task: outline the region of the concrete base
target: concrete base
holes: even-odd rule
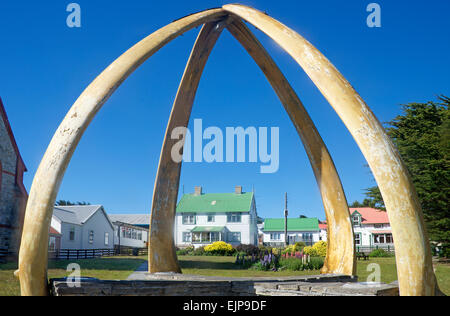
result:
[[[57,296],[395,296],[399,295],[398,285],[390,284],[358,283],[356,277],[340,275],[325,275],[271,278],[235,278],[213,277],[167,273],[160,273],[154,274],[142,273],[140,279],[121,281],[106,281],[94,279],[81,279],[79,287],[70,287],[64,279],[52,279],[50,286],[52,295]]]

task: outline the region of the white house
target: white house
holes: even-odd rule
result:
[[[258,233],[258,245],[263,245],[264,235],[263,228],[264,230],[264,221],[257,223]]]
[[[51,223],[51,237],[60,234],[60,240],[57,246],[53,239],[49,240],[51,248],[61,247],[58,249],[110,249],[114,248],[114,227],[102,205],[78,205],[76,206],[55,206],[53,212]]]
[[[115,246],[120,247],[143,248],[147,247],[149,231],[148,227],[150,222],[150,215],[142,214],[111,214],[109,216],[114,226],[114,240]]]
[[[355,208],[349,208],[351,216],[354,233],[354,240],[357,251],[369,251],[376,248],[382,248],[388,250],[394,250],[392,234],[391,228],[387,212],[373,208],[367,207],[359,207]],[[327,224],[325,223],[319,223],[320,235],[320,240],[327,241]]]
[[[319,236],[319,240],[323,241],[327,241],[327,226],[326,222],[320,222],[319,220],[319,231],[320,229]]]
[[[309,246],[312,245],[320,240],[319,222],[317,218],[287,218],[287,232],[289,244],[294,244],[297,242],[302,242]],[[285,240],[285,218],[273,218],[271,219],[265,219],[263,231],[264,236],[263,241],[264,245],[275,247],[280,247],[284,246]]]
[[[201,187],[196,187],[194,194],[184,194],[177,206],[174,231],[175,244],[179,247],[185,247],[191,245],[198,247],[203,246],[218,241],[224,241],[233,245],[246,244],[258,245],[257,214],[254,193],[244,193],[241,186],[237,186],[234,193],[216,193],[204,194]]]
[[[353,225],[355,240],[355,245],[357,250],[365,251],[367,249],[380,248],[393,250],[393,241],[392,232],[388,216],[386,211],[384,211],[368,207],[361,207],[359,208],[350,208],[350,211]]]

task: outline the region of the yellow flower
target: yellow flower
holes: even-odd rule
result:
[[[233,250],[232,245],[222,241],[218,241],[204,247],[205,251],[209,252],[222,251],[228,252]]]
[[[314,257],[325,257],[327,252],[327,243],[324,241],[320,241],[316,243],[312,246],[313,247],[309,246],[305,247],[303,250],[304,253]]]

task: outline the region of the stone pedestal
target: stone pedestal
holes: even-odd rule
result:
[[[51,279],[51,293],[55,296],[395,296],[399,295],[398,285],[392,284],[358,283],[356,277],[339,275],[326,275],[271,278],[232,278],[199,276],[168,273],[153,274],[143,273],[138,278],[121,281],[107,281],[85,278],[80,280],[79,287],[72,287],[63,279]]]

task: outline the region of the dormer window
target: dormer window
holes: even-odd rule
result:
[[[353,227],[354,226],[360,226],[361,224],[361,215],[359,213],[355,212],[352,216]]]

